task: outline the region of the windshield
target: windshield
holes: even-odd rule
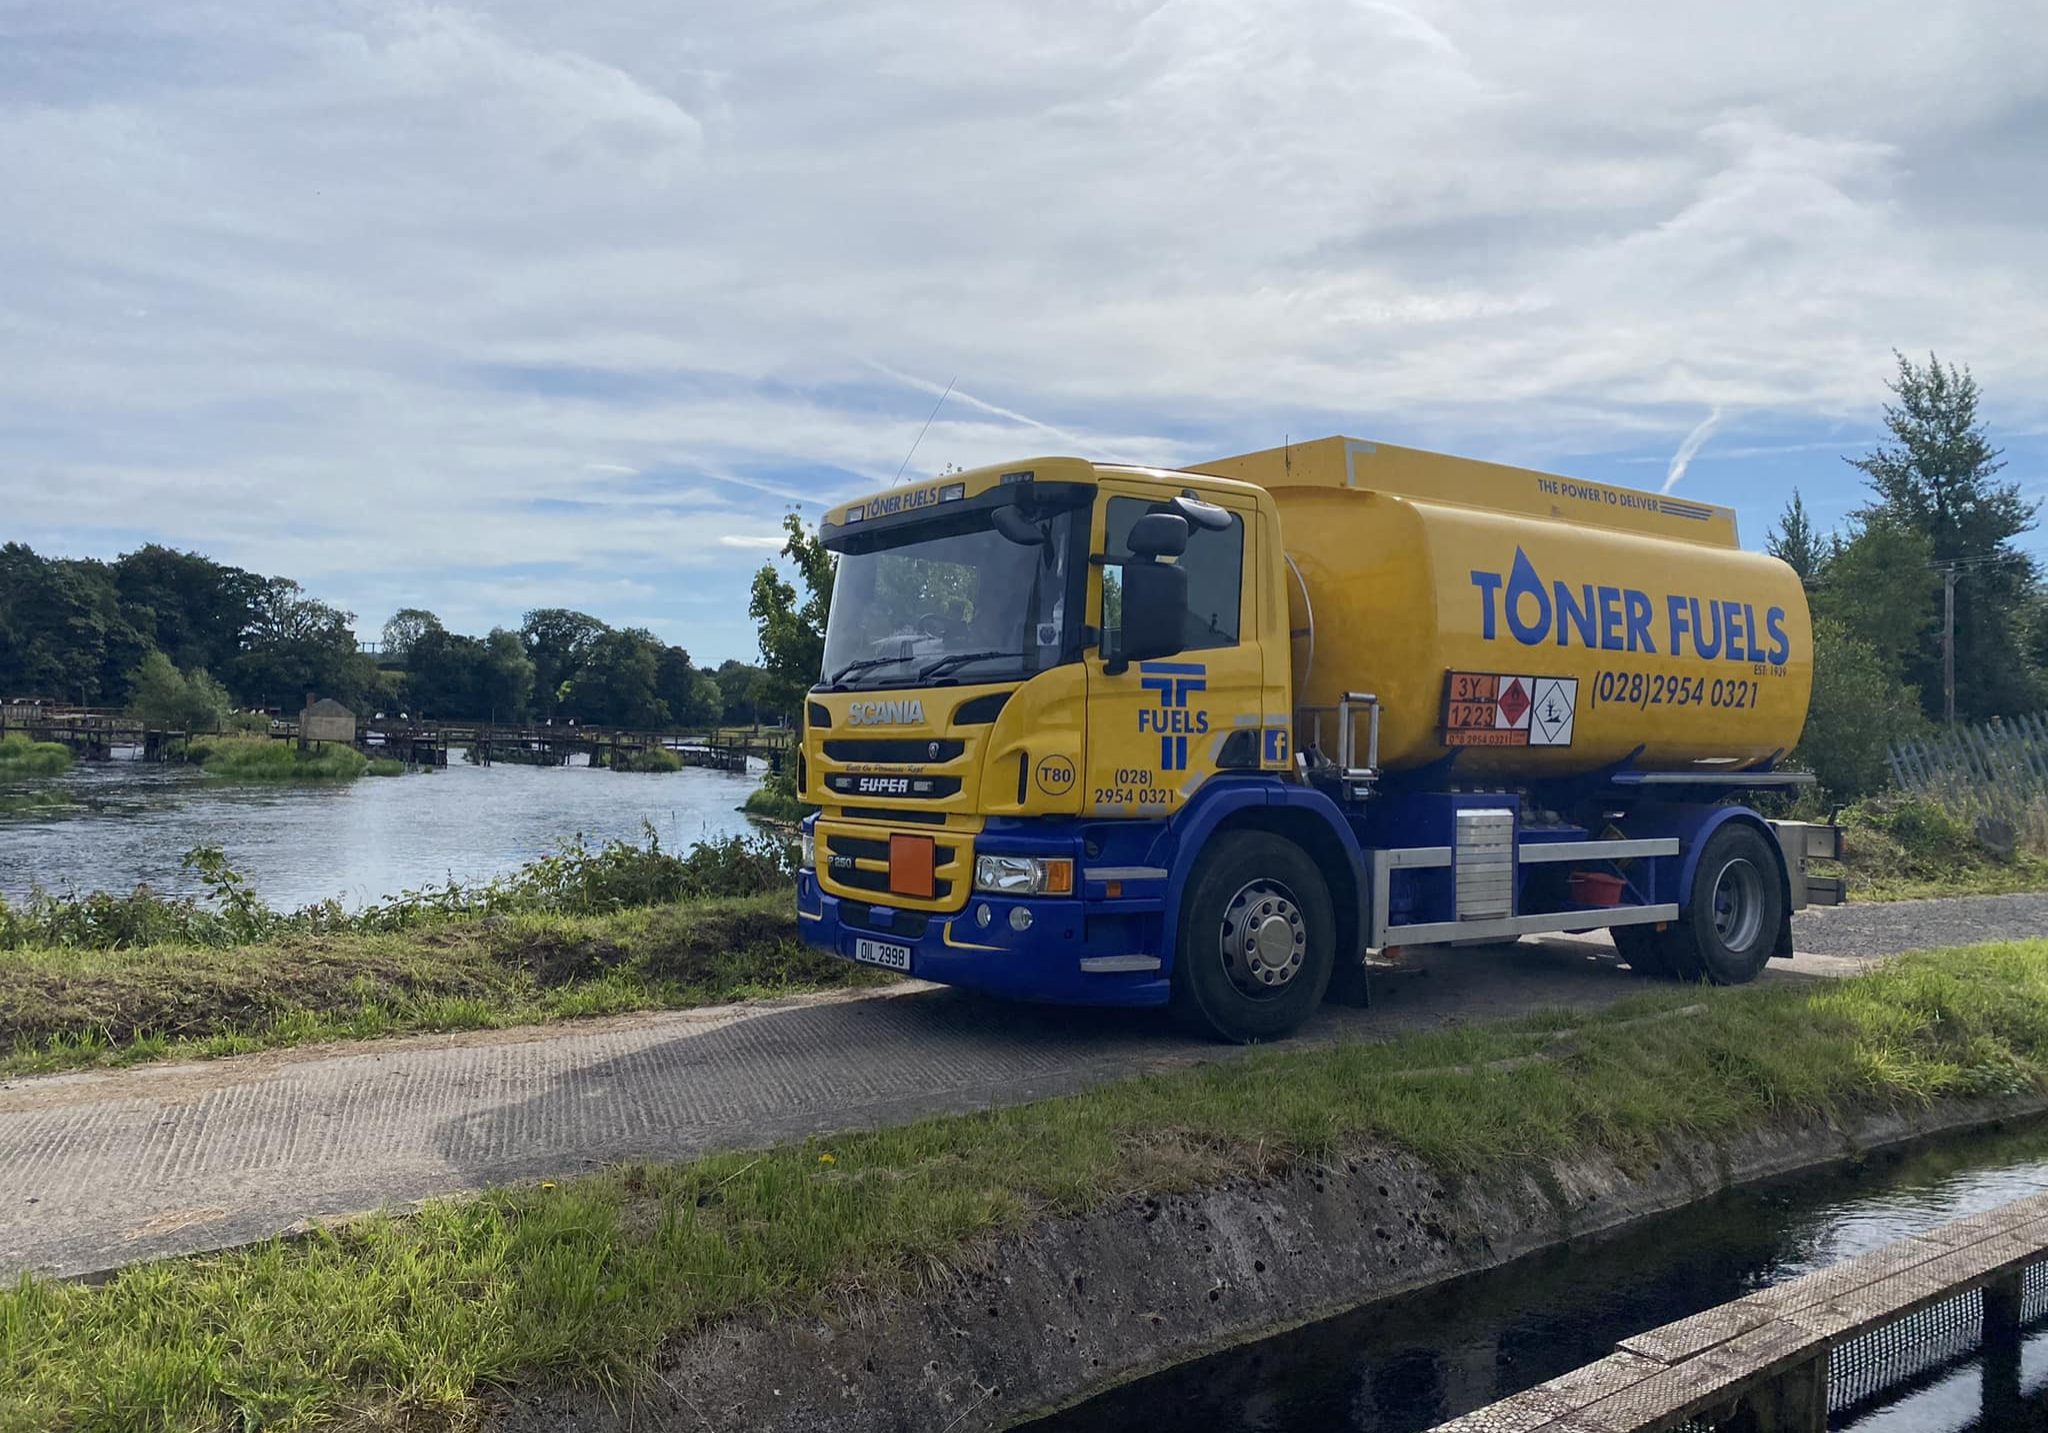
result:
[[[1021,545],[993,530],[984,512],[966,529],[954,524],[924,537],[914,527],[892,545],[841,555],[826,630],[822,678],[826,685],[844,688],[911,685],[923,682],[986,682],[1021,678],[1059,663],[1067,646],[1070,519],[1062,514],[1042,523],[1050,538],[1045,545]]]

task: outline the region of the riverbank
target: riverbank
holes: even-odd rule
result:
[[[978,1116],[958,1117],[428,1204],[416,1217],[355,1222],[329,1236],[130,1271],[97,1288],[31,1283],[0,1298],[13,1353],[0,1363],[0,1408],[37,1427],[75,1427],[88,1409],[149,1408],[125,1427],[212,1428],[235,1408],[423,1430],[467,1423],[503,1389],[512,1426],[593,1427],[676,1414],[675,1426],[990,1426],[1254,1327],[1218,1332],[1240,1312],[1317,1294],[1314,1260],[1350,1281],[1301,1317],[1374,1292],[1361,1270],[1409,1280],[1568,1231],[1587,1209],[1640,1210],[1632,1193],[1680,1170],[1687,1190],[1769,1161],[1742,1149],[1778,1149],[1790,1168],[1848,1140],[1930,1118],[2035,1108],[2048,1055],[2048,942],[1906,957],[1872,973],[1824,985],[1651,991],[1602,1016],[1551,1015],[1327,1050],[1276,1050]]]
[[[210,1058],[301,1044],[426,1032],[495,1029],[643,1010],[684,1009],[745,999],[885,983],[892,977],[819,954],[800,943],[787,891],[747,897],[699,900],[584,917],[530,913],[457,921],[386,933],[308,935],[227,947],[167,943],[118,950],[45,947],[0,951],[0,1077],[164,1059]]]

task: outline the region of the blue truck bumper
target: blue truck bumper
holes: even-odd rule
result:
[[[858,940],[881,942],[910,950],[909,976],[1027,1001],[1108,1006],[1155,1006],[1166,1004],[1170,988],[1162,970],[1102,968],[1133,962],[1131,946],[1150,944],[1114,913],[1093,913],[1085,901],[1071,897],[1027,899],[976,895],[959,913],[930,914],[842,900],[822,890],[813,872],[802,872],[797,883],[800,934],[807,944],[851,962]],[[1011,913],[1021,907],[1030,911],[1029,929],[1017,931]],[[985,926],[978,917],[984,907],[990,916]]]

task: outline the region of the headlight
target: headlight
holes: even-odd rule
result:
[[[800,855],[801,869],[814,872],[816,868],[816,841],[813,828],[807,824],[800,828]]]
[[[1072,859],[982,854],[976,858],[975,884],[976,890],[1007,895],[1070,895],[1075,887]]]

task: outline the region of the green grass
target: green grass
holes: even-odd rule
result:
[[[31,947],[0,951],[0,1076],[173,1057],[209,1057],[313,1041],[510,1026],[644,1009],[675,1008],[823,988],[883,983],[888,978],[810,950],[798,941],[790,896],[780,893],[673,904],[591,916],[518,914],[383,933],[298,936],[229,948],[171,943],[132,949]]]
[[[403,762],[392,758],[375,758],[368,761],[366,774],[373,777],[398,777],[406,774],[406,767]]]
[[[911,1291],[945,1278],[978,1240],[1148,1193],[1181,1191],[1335,1162],[1348,1150],[1389,1147],[1413,1153],[1449,1179],[1482,1179],[1595,1150],[1644,1169],[1674,1140],[1695,1144],[1788,1120],[2041,1088],[2048,1054],[2048,941],[1916,955],[1839,984],[1649,993],[1598,1017],[1550,1016],[1321,1051],[1267,1050],[1237,1061],[1128,1081],[1075,1097],[667,1166],[630,1166],[579,1179],[433,1203],[414,1217],[372,1219],[299,1241],[134,1268],[97,1287],[26,1280],[0,1298],[0,1426],[63,1430],[306,1429],[330,1425],[428,1430],[471,1426],[488,1391],[569,1383],[630,1391],[645,1386],[663,1347],[725,1318],[830,1314],[839,1299]],[[1485,1063],[1537,1051],[1567,1022],[1583,1028],[1549,1060],[1491,1073]],[[1704,1000],[1704,1015],[1643,1025],[1629,1019]]]
[[[60,743],[32,741],[22,733],[9,733],[0,737],[0,777],[35,776],[60,774],[71,766],[73,758],[69,749]]]
[[[256,737],[195,737],[187,746],[187,759],[198,762],[207,775],[237,781],[313,782],[352,781],[364,775],[370,764],[365,755],[351,747],[329,743],[304,752],[293,742]]]

